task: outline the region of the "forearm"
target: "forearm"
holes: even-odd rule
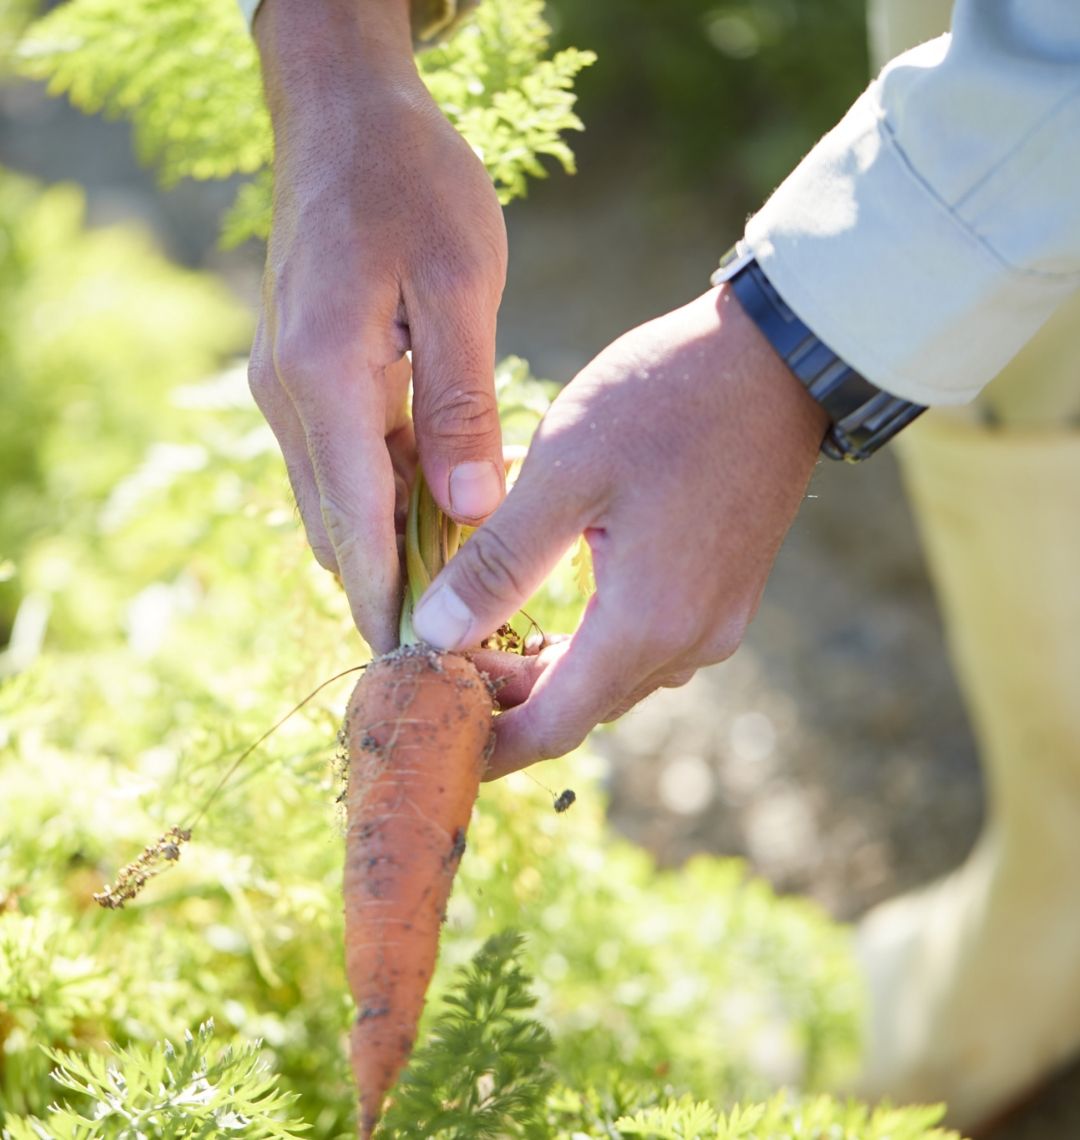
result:
[[[408,0],[379,0],[361,7],[353,0],[263,0],[253,30],[260,55],[268,104],[276,128],[296,112],[309,107],[317,115],[332,115],[336,98],[347,97],[375,81],[416,76],[412,58]]]

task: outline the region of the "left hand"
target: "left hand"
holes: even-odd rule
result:
[[[495,325],[506,269],[506,235],[495,189],[479,158],[445,118],[418,76],[413,56],[407,0],[263,0],[255,27],[275,136],[274,218],[267,254],[262,314],[251,358],[252,393],[279,441],[307,535],[319,563],[340,575],[358,629],[376,653],[397,645],[402,573],[394,523],[403,515],[417,461],[440,508],[459,521],[475,524],[492,512],[503,496],[501,435],[494,391]],[[410,345],[415,424],[406,414]]]
[[[736,649],[756,608],[778,548],[803,497],[826,425],[825,415],[723,287],[626,334],[601,353],[560,394],[536,434],[518,481],[507,498],[438,576],[416,610],[413,624],[420,637],[441,648],[460,649],[475,645],[522,606],[574,540],[584,532],[592,549],[597,589],[575,634],[519,665],[502,703],[519,703],[496,720],[497,743],[488,778],[573,750],[597,723],[616,718],[657,687],[684,684],[698,667],[727,658]]]

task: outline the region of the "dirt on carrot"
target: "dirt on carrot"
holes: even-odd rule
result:
[[[360,1100],[359,1131],[364,1140],[372,1136],[384,1099],[410,1055],[436,958],[441,924],[492,742],[493,697],[488,682],[472,663],[459,655],[439,653],[422,646],[406,646],[371,663],[356,685],[347,710],[345,728],[349,759],[346,852],[344,880],[346,969],[358,1013],[351,1034],[351,1060]]]

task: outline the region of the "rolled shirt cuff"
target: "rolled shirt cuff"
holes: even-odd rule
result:
[[[880,104],[878,82],[859,98],[841,122],[812,150],[747,225],[744,238],[777,291],[810,329],[858,372],[889,393],[924,405],[951,405],[971,401],[1078,285],[1077,274],[1044,272],[1007,264],[946,202],[906,156]],[[930,56],[946,51],[948,36],[916,50]],[[1016,224],[1037,224],[1021,216]]]

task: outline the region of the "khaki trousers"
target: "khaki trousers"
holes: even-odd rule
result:
[[[1080,295],[1068,301],[969,407],[930,411],[895,442],[920,528],[953,659],[978,740],[987,781],[988,819],[974,851],[963,866],[939,884],[876,908],[859,924],[857,946],[870,996],[860,1091],[865,1097],[948,1102],[950,1122],[966,1130],[994,1116],[1080,1048],[1080,745]],[[871,48],[877,64],[946,30],[950,5],[939,0],[869,0]]]

